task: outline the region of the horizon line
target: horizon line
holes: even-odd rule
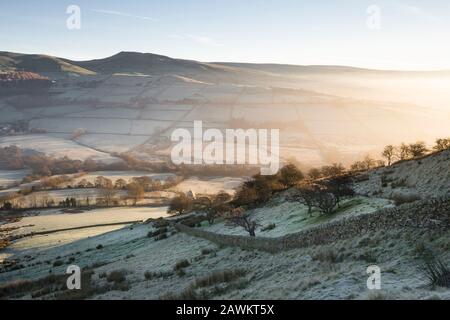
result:
[[[340,68],[357,69],[361,71],[390,72],[421,72],[425,73],[432,72],[450,72],[450,68],[441,68],[415,69],[375,68],[354,65],[334,64],[298,64],[292,63],[270,62],[233,61],[203,61],[194,59],[180,58],[174,57],[171,55],[162,54],[153,52],[147,52],[123,50],[108,56],[85,58],[66,58],[66,57],[50,53],[23,52],[2,50],[0,52],[27,55],[39,55],[78,62],[85,62],[89,61],[107,59],[122,53],[150,54],[153,55],[161,56],[176,60],[192,61],[200,63],[223,65],[226,64],[246,65],[275,66],[302,67],[319,67]]]

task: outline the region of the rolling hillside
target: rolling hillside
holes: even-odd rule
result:
[[[177,127],[191,128],[195,120],[202,120],[205,126],[222,129],[231,127],[258,128],[277,128],[281,130],[281,155],[283,160],[294,158],[308,166],[339,162],[347,164],[368,154],[378,157],[380,150],[387,144],[423,140],[430,144],[437,138],[449,136],[450,104],[445,84],[449,79],[445,72],[420,73],[410,72],[388,72],[336,66],[301,66],[229,63],[207,63],[172,58],[148,53],[122,52],[107,58],[88,61],[75,61],[43,55],[31,55],[0,52],[0,72],[25,69],[50,78],[54,83],[47,95],[38,98],[23,96],[0,98],[1,123],[13,127],[19,121],[26,123],[30,131],[55,135],[59,138],[69,138],[75,130],[83,129],[84,134],[75,139],[78,144],[103,152],[131,152],[140,157],[148,159],[160,159],[168,156],[170,133]],[[6,136],[1,143],[13,142]]]

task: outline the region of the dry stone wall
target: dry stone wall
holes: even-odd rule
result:
[[[241,236],[219,234],[193,228],[180,224],[174,225],[177,229],[190,235],[208,240],[222,246],[234,246],[246,249],[254,249],[272,252],[323,244],[367,234],[369,235],[380,230],[400,228],[418,228],[436,230],[434,229],[448,230],[450,226],[450,196],[419,201],[392,208],[382,209],[373,213],[360,215],[346,218],[296,233],[276,238],[272,238]]]

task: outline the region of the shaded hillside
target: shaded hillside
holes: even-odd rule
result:
[[[48,78],[32,72],[18,71],[16,72],[12,72],[0,73],[0,95],[20,94],[21,93],[46,92],[50,87],[52,83]]]
[[[0,71],[29,71],[43,74],[56,73],[70,73],[82,75],[93,75],[94,72],[73,64],[66,60],[59,58],[46,55],[32,54],[22,54],[6,52],[0,52]]]

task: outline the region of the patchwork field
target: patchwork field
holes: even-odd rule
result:
[[[193,177],[185,180],[172,189],[176,191],[185,193],[191,191],[195,194],[213,195],[219,193],[220,191],[224,191],[230,194],[234,194],[237,188],[246,180],[245,177],[241,178],[226,177],[216,178],[199,178]]]
[[[73,228],[79,228],[81,229],[64,231],[42,235],[35,235],[31,237],[25,237],[16,241],[8,248],[7,252],[0,254],[0,261],[14,254],[25,252],[32,252],[38,249],[44,249],[54,247],[58,247],[62,245],[102,234],[122,228],[131,221],[144,221],[151,218],[167,217],[167,207],[160,208],[121,208],[99,209],[86,211],[82,213],[64,213],[57,209],[42,210],[36,215],[32,215],[22,218],[19,222],[3,224],[1,228],[13,228],[14,230],[3,235],[19,236],[23,235],[27,235],[34,232],[46,232],[54,230]],[[118,224],[113,226],[98,226],[95,225]],[[84,228],[82,227],[95,226],[91,228]]]
[[[71,159],[85,160],[90,159],[107,163],[119,162],[121,160],[106,153],[100,152],[87,147],[82,146],[70,140],[56,137],[49,135],[44,135],[40,134],[38,135],[24,135],[0,137],[0,147],[6,147],[12,145],[18,146],[20,148],[34,150],[58,158],[62,158],[66,156]]]
[[[6,188],[16,184],[20,183],[22,179],[30,173],[30,170],[24,169],[22,170],[0,170],[0,188]]]

